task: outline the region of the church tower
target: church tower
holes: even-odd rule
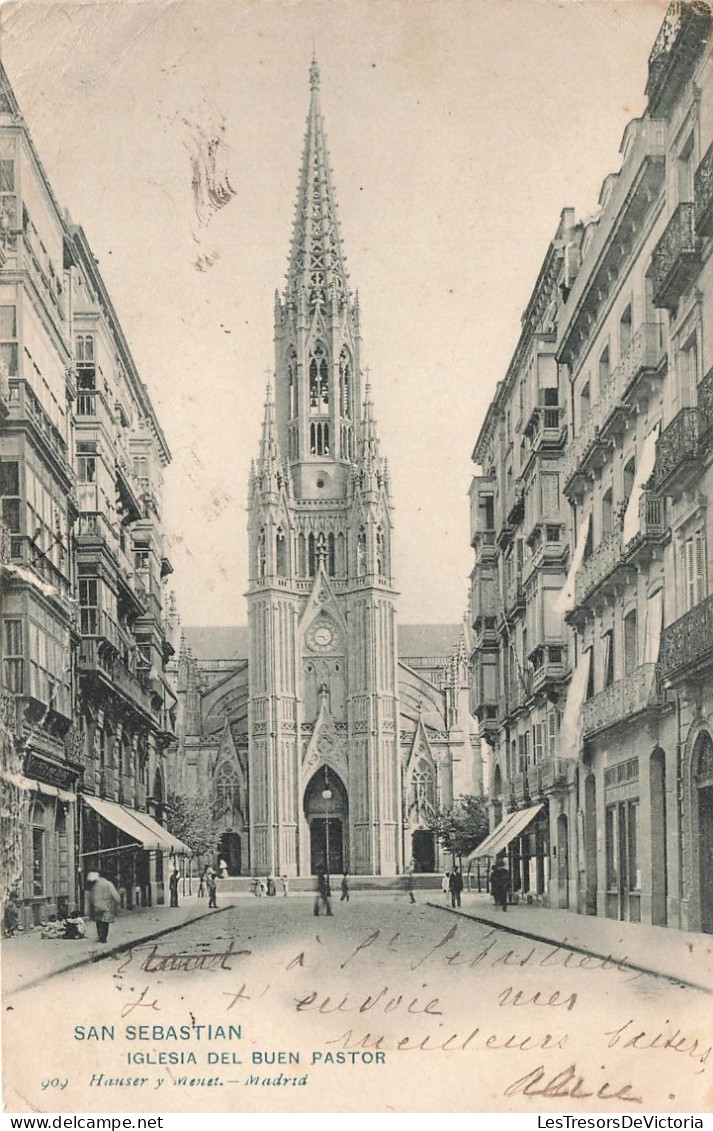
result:
[[[356,874],[393,874],[403,869],[395,601],[392,577],[392,506],[387,462],[380,453],[369,384],[362,390],[358,299],[349,290],[320,105],[320,74],[315,61],[310,68],[310,101],[285,294],[275,296],[275,387],[268,386],[259,456],[249,485],[249,771],[251,872],[308,876],[324,863],[332,874],[344,869]]]

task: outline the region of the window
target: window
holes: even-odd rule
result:
[[[365,576],[367,572],[367,553],[366,532],[364,527],[360,527],[357,536],[357,570],[358,576]]]
[[[287,564],[286,541],[284,532],[280,527],[276,534],[276,565],[277,575],[283,578],[287,576]]]
[[[693,177],[694,169],[694,137],[692,132],[686,139],[678,155],[676,174],[677,172],[678,201],[682,203],[694,201],[694,190]]]
[[[376,546],[377,568],[377,573],[379,577],[386,577],[386,571],[384,533],[380,524],[376,531]]]
[[[623,470],[622,489],[622,517],[625,510],[632,491],[636,476],[636,458],[633,454],[625,465]]]
[[[308,537],[308,575],[311,577],[315,576],[316,570],[316,561],[315,538],[314,534],[310,533]]]
[[[287,365],[287,371],[289,395],[289,411],[290,419],[296,418],[298,411],[297,372],[297,360],[295,351],[293,350],[289,357]]]
[[[695,332],[678,352],[678,363],[677,367],[678,383],[678,390],[681,406],[686,407],[695,404],[695,392],[698,384],[699,364],[699,354],[697,337]]]
[[[22,626],[22,621],[18,619],[6,619],[3,623],[3,635],[4,685],[8,691],[21,694],[24,690],[24,657]]]
[[[592,647],[584,650],[584,654],[589,653],[588,676],[588,681],[585,699],[588,700],[592,698],[595,692],[594,685],[594,665],[592,661]]]
[[[298,537],[298,573],[301,578],[307,576],[306,549],[306,542],[304,533],[300,533]]]
[[[602,635],[602,662],[603,688],[608,688],[614,683],[614,637],[613,630],[609,630]]]
[[[607,345],[600,356],[598,368],[599,376],[599,388],[600,398],[608,386],[611,373],[609,345]]]
[[[314,347],[309,366],[309,406],[310,414],[320,414],[329,410],[329,373],[325,347],[321,342],[317,342]]]
[[[264,527],[260,529],[257,542],[257,573],[258,579],[265,579],[267,567],[266,554],[266,533]]]
[[[78,481],[82,483],[96,483],[96,456],[91,456],[79,455],[77,462]]]
[[[320,456],[328,456],[330,452],[329,423],[325,422],[313,423],[310,424],[310,454]]]
[[[97,579],[89,578],[79,578],[80,626],[82,635],[95,636],[99,634],[98,584]]]
[[[17,199],[15,191],[15,163],[13,159],[1,159],[0,164],[0,239],[6,247],[14,248],[16,244],[16,231],[18,226],[17,207]]]
[[[15,305],[1,305],[0,310],[0,359],[6,364],[9,377],[18,377],[17,313]]]
[[[683,568],[687,605],[687,609],[692,609],[704,599],[707,591],[706,574],[706,558],[705,535],[704,529],[698,528],[683,543]]]
[[[38,802],[34,802],[32,809],[32,893],[34,897],[42,897],[45,893],[45,846],[46,824],[46,813],[44,807]]]
[[[637,665],[638,658],[637,639],[637,611],[634,609],[628,613],[624,619],[624,673],[627,676],[633,673]]]
[[[604,537],[612,532],[613,511],[612,494],[611,486],[604,494],[602,498],[602,508],[601,531],[602,537]]]
[[[20,535],[22,531],[21,522],[21,507],[19,465],[18,461],[1,461],[0,466],[0,495],[2,499],[2,519],[10,535]],[[20,537],[12,538],[10,549],[11,557],[21,556],[22,551]]]
[[[621,316],[619,326],[619,358],[623,359],[629,348],[632,337],[632,309],[630,303],[625,309]]]
[[[583,387],[581,391],[579,400],[580,414],[580,430],[589,417],[591,410],[590,385],[588,381]]]
[[[543,723],[536,723],[533,727],[533,764],[536,765],[542,761],[543,755]]]
[[[335,538],[334,533],[330,532],[327,539],[327,568],[329,576],[335,576]]]
[[[561,539],[561,530],[559,526],[555,525],[546,525],[546,540],[548,543],[559,542]]]
[[[351,382],[351,366],[349,354],[347,350],[343,348],[340,354],[339,363],[340,385],[340,415],[346,419],[351,419],[352,411]]]
[[[548,757],[553,757],[557,755],[557,750],[559,731],[559,712],[554,708],[547,712],[547,753]]]

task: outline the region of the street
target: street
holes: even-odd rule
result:
[[[11,1111],[483,1111],[604,1112],[703,1111],[711,1104],[711,996],[618,966],[617,961],[585,956],[509,934],[393,893],[354,895],[349,903],[333,902],[333,916],[314,918],[311,897],[242,898],[231,908],[95,964],[65,973],[6,1001],[5,1052],[6,1101]],[[28,1029],[36,1036],[32,1062],[26,1056]]]

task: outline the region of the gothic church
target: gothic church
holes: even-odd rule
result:
[[[393,511],[388,464],[380,452],[369,385],[361,386],[359,304],[348,287],[320,106],[320,74],[315,61],[310,68],[311,95],[286,288],[275,300],[275,378],[267,393],[258,460],[251,470],[249,489],[249,576],[247,649],[244,633],[213,630],[187,628],[176,671],[181,717],[180,790],[210,795],[221,838],[217,847],[235,874],[309,875],[321,864],[363,875],[395,875],[413,862],[418,871],[440,868],[437,845],[426,827],[428,807],[483,788],[476,724],[468,712],[467,626],[407,626],[398,640],[392,567]]]

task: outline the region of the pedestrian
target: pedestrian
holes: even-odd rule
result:
[[[332,916],[330,900],[331,894],[329,879],[326,873],[324,865],[320,864],[318,868],[316,886],[316,896],[314,906],[314,916],[320,915],[320,907],[323,907],[327,916]]]
[[[463,889],[463,877],[460,868],[456,867],[451,873],[449,879],[449,889],[451,897],[451,904],[452,908],[461,907],[461,896]]]
[[[340,901],[349,901],[350,897],[348,877],[348,873],[344,871],[341,881],[341,890]]]
[[[228,878],[228,868],[227,864],[225,860],[221,858],[218,864],[218,874],[220,879]]]
[[[266,882],[264,878],[259,878],[259,893],[260,897],[265,896],[267,891]]]
[[[259,882],[256,876],[251,881],[250,886],[250,890],[254,897],[258,897],[259,893]]]
[[[495,864],[490,873],[490,890],[496,904],[500,906],[504,913],[507,909],[507,900],[510,883],[510,874],[508,869],[505,864],[505,860],[504,856],[498,856],[496,860]]]
[[[99,943],[106,943],[108,939],[109,926],[114,920],[121,903],[120,895],[112,882],[97,871],[92,871],[87,874],[89,915],[95,921]]]
[[[268,876],[266,880],[267,890],[267,896],[271,897],[276,895],[276,887],[272,876]]]
[[[19,917],[18,896],[17,889],[13,888],[8,895],[4,911],[3,926],[5,937],[12,937],[18,932],[19,926]]]
[[[217,883],[216,874],[213,869],[209,869],[206,878],[206,883],[209,897],[208,906],[209,909],[217,909]]]
[[[287,875],[283,875],[279,878],[281,883],[283,892],[283,897],[287,897],[289,890],[289,880]]]
[[[207,884],[207,875],[210,867],[206,864],[199,878],[198,898],[205,897]]]
[[[416,903],[414,892],[414,867],[412,863],[408,869],[406,877],[406,889],[408,893],[410,903]]]
[[[450,874],[447,870],[443,875],[441,886],[443,894],[447,899],[450,889]]]
[[[178,869],[174,866],[169,878],[170,902],[170,908],[178,908],[178,891],[180,875]]]

